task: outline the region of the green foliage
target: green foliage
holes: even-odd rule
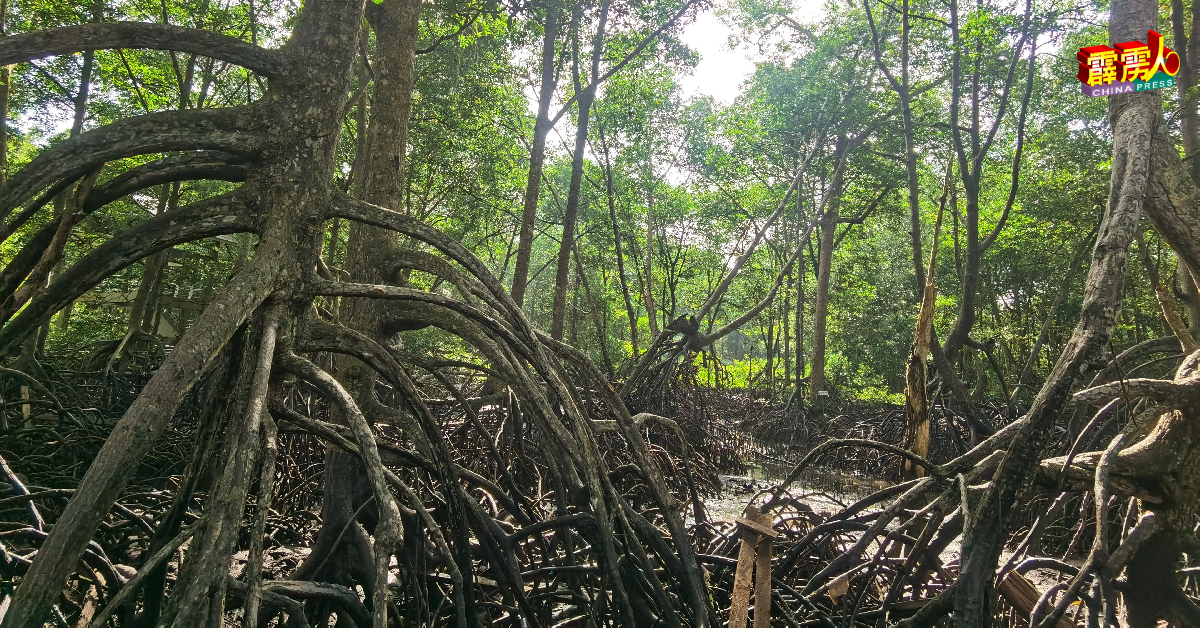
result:
[[[698,309],[776,207],[800,165],[813,154],[793,199],[721,301],[701,323],[702,330],[718,329],[761,301],[797,247],[803,253],[772,303],[697,362],[702,381],[787,394],[811,359],[817,253],[815,233],[799,238],[827,200],[836,136],[863,137],[849,155],[831,271],[827,374],[831,387],[843,398],[895,402],[901,389],[916,311],[900,100],[876,60],[896,72],[902,59],[900,17],[888,3],[870,4],[877,31],[873,36],[862,4],[828,4],[820,14],[794,0],[739,0],[718,7],[734,41],[756,44],[760,61],[740,96],[728,105],[684,94],[676,77],[695,68],[699,56],[680,39],[685,17],[604,82],[592,110],[580,207],[568,322],[568,340],[620,374],[654,340],[650,331]],[[423,4],[402,211],[436,225],[476,252],[502,281],[510,281],[525,188],[546,5],[439,2]],[[1010,385],[1028,358],[1075,251],[1086,241],[1106,201],[1111,136],[1103,100],[1080,95],[1072,49],[1106,40],[1106,32],[1087,20],[1105,7],[1038,0],[1031,16],[1039,47],[1016,193],[1004,227],[983,257],[972,338],[993,339]],[[940,290],[934,328],[944,338],[959,312],[966,233],[964,191],[958,172],[937,242],[932,233],[952,145],[948,122],[952,89],[961,95],[960,124],[970,124],[969,101],[977,90],[984,128],[1000,115],[1000,97],[1016,54],[1012,93],[988,151],[980,156],[979,231],[985,237],[1000,220],[1009,195],[1028,48],[1014,47],[1024,27],[1021,2],[994,0],[964,5],[959,16],[962,77],[951,76],[947,4],[913,0],[908,52],[924,255],[939,249],[932,275]],[[241,68],[200,56],[152,50],[96,51],[81,131],[144,113],[246,104],[263,96],[264,83]],[[7,5],[6,33],[98,21],[137,20],[204,28],[270,47],[283,41],[295,20],[296,2],[195,2],[188,0],[17,0]],[[7,139],[9,173],[71,136],[86,56],[77,53],[13,67]],[[563,115],[551,137],[541,190],[526,310],[535,324],[548,328],[559,234],[571,171],[568,147],[574,109]],[[234,189],[235,183],[192,181],[153,188],[112,203],[84,220],[72,233],[59,272],[150,215]],[[47,352],[65,354],[125,334],[128,312],[100,297],[136,292],[145,264],[134,264],[104,282],[72,308],[68,327],[49,329]],[[207,299],[253,251],[249,238],[231,237],[176,247],[156,290]],[[678,0],[613,3],[601,67],[616,65],[682,6]],[[364,65],[355,76],[338,149],[340,183],[353,194],[361,185],[353,171],[371,105],[370,73]],[[1164,332],[1145,267],[1134,262],[1115,344],[1125,345]],[[1077,273],[1049,327],[1047,347],[1033,361],[1035,378],[1044,375],[1073,327],[1084,277]],[[404,334],[410,350],[469,358],[469,349],[446,333],[427,329]],[[55,214],[51,203],[0,245],[0,263],[6,264]],[[562,27],[557,45],[558,87],[553,112],[571,97],[571,28]],[[1172,253],[1148,231],[1146,257],[1167,283],[1178,284]],[[349,228],[329,221],[325,258],[335,271],[344,263]],[[582,0],[577,37],[588,42],[599,4]],[[102,183],[161,154],[107,164],[98,178]],[[416,272],[412,286],[454,294],[443,282]],[[975,356],[969,352],[958,366],[971,382]],[[1004,392],[989,374],[986,393],[998,398]]]

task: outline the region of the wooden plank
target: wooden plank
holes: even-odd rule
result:
[[[742,539],[735,574],[729,620],[728,624],[729,628],[746,628],[749,603],[751,595],[751,588],[755,558],[755,548],[758,535],[755,531],[747,528],[742,528]]]
[[[997,592],[1012,606],[1016,613],[1024,617],[1029,617],[1034,607],[1042,595],[1036,587],[1020,574],[1011,570],[997,586]],[[1076,625],[1064,616],[1057,624],[1057,628],[1076,628]]]
[[[765,525],[761,520],[757,521],[749,518],[735,518],[735,522],[745,528],[753,530],[758,534],[771,538],[775,538],[782,535],[773,529],[770,524],[770,515],[758,515],[767,519]]]
[[[746,628],[755,560],[756,547],[759,535],[757,531],[744,525],[739,525],[742,533],[742,537],[735,574],[728,626],[730,628]],[[760,513],[757,507],[748,504],[746,510],[747,518],[757,519]]]
[[[27,403],[24,403],[20,405],[24,428],[28,429],[32,428],[31,415],[31,405]],[[27,401],[31,400],[30,389],[28,385],[22,385],[20,388],[20,396],[22,401]]]
[[[770,628],[772,579],[771,581],[773,545],[773,538],[764,534],[758,544],[755,577],[754,606],[754,617],[753,628]]]

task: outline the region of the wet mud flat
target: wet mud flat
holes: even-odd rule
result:
[[[886,481],[824,468],[814,467],[804,471],[796,482],[787,488],[787,492],[797,499],[809,505],[814,512],[827,516],[843,509],[851,504],[888,485]],[[720,475],[721,487],[718,494],[705,500],[705,506],[711,519],[729,521],[742,515],[746,505],[752,501],[761,502],[769,492],[785,480],[791,468],[784,464],[773,462],[749,463],[746,475]]]

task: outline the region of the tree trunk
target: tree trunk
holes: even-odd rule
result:
[[[1193,12],[1190,37],[1187,28],[1183,0],[1171,0],[1171,22],[1176,51],[1180,59],[1180,66],[1175,78],[1178,98],[1181,104],[1179,115],[1184,153],[1188,160],[1188,171],[1193,182],[1200,186],[1200,117],[1197,113],[1197,103],[1194,96],[1189,96],[1189,91],[1197,84],[1197,70],[1192,67],[1200,57],[1200,13]],[[1189,330],[1194,340],[1200,340],[1200,295],[1193,277],[1181,259],[1178,268],[1178,277]]]
[[[773,390],[774,376],[774,358],[776,337],[775,336],[775,322],[773,312],[768,312],[768,319],[765,343],[766,351],[764,372],[765,372],[764,382],[767,388],[768,396],[772,394]]]
[[[528,281],[529,267],[537,215],[539,193],[545,155],[545,142],[551,129],[549,110],[557,84],[554,64],[557,33],[558,9],[556,0],[548,0],[544,28],[541,66],[541,85],[539,94],[538,107],[530,153],[530,163],[524,200],[519,240],[511,289],[511,295],[518,306],[523,305]]]
[[[795,389],[794,394],[797,398],[802,399],[803,380],[805,376],[806,359],[804,345],[805,336],[804,327],[804,315],[806,304],[804,282],[806,274],[806,259],[802,250],[807,246],[807,242],[802,241],[798,243],[798,248],[801,252],[797,262],[797,292],[795,312],[795,336],[796,340],[795,363]],[[799,216],[799,193],[797,199],[797,216]]]
[[[1180,61],[1179,69],[1175,77],[1178,98],[1181,104],[1179,115],[1184,153],[1189,159],[1189,173],[1194,181],[1200,186],[1200,119],[1197,114],[1197,104],[1194,97],[1189,96],[1189,92],[1196,84],[1196,70],[1191,66],[1198,61],[1197,56],[1200,52],[1200,14],[1193,14],[1190,39],[1185,20],[1185,10],[1183,0],[1171,0],[1171,23],[1175,49]]]
[[[644,298],[648,320],[648,327],[652,338],[656,338],[660,335],[657,317],[657,308],[654,296],[653,260],[654,232],[653,220],[654,200],[654,191],[652,183],[647,196],[646,227],[645,276],[645,280],[643,284]]]
[[[957,363],[960,352],[975,321],[976,300],[979,284],[979,276],[982,253],[979,236],[979,183],[977,175],[963,174],[963,181],[966,203],[964,219],[965,225],[965,264],[960,285],[959,311],[954,326],[947,336],[943,348],[949,362]]]
[[[413,0],[396,0],[368,7],[367,18],[377,38],[374,64],[375,94],[366,128],[365,155],[359,155],[356,195],[373,204],[399,209],[403,207],[407,139],[412,106],[415,52],[421,4]],[[378,525],[380,516],[364,466],[358,456],[331,446],[327,448],[321,515],[322,525],[311,552],[292,577],[323,581],[353,587],[357,584],[370,593],[376,584],[372,566],[389,547],[373,547],[368,535]],[[355,283],[381,284],[396,281],[395,262],[399,248],[395,231],[351,221],[349,226],[345,269]],[[374,338],[386,338],[387,304],[365,299],[343,299],[343,319],[349,328]],[[376,373],[356,358],[337,354],[334,361],[337,380],[365,408],[374,401]],[[348,419],[336,410],[331,415],[338,423],[347,424]],[[372,595],[368,593],[366,603],[372,606]]]
[[[552,330],[551,335],[554,340],[561,340],[563,335],[571,265],[570,254],[575,244],[575,231],[581,194],[581,186],[591,107],[594,100],[598,81],[600,60],[603,50],[604,36],[610,2],[606,0],[602,5],[593,45],[589,85],[584,88],[579,79],[578,66],[579,62],[577,46],[574,55],[573,68],[578,99],[578,118],[567,203],[563,219],[563,230],[557,259],[552,316]],[[577,7],[576,26],[574,30],[578,30],[578,13],[581,9]]]
[[[918,303],[922,300],[925,289],[919,198],[920,188],[918,177],[918,158],[915,142],[915,125],[911,107],[910,62],[910,41],[911,29],[909,0],[903,0],[901,10],[900,74],[898,79],[886,66],[883,59],[882,44],[871,13],[869,4],[864,0],[864,5],[871,28],[873,52],[876,64],[898,96],[902,117],[905,151],[904,161],[906,171],[907,197],[910,220],[910,235],[912,259],[915,274],[914,293]]]
[[[1027,491],[1031,474],[1075,387],[1087,373],[1104,365],[1104,354],[1117,323],[1127,267],[1129,249],[1142,208],[1150,167],[1151,138],[1161,117],[1161,97],[1153,91],[1109,97],[1110,121],[1114,129],[1112,179],[1108,206],[1099,229],[1084,294],[1084,300],[1078,326],[1026,416],[1028,422],[1014,440],[970,519],[975,524],[964,531],[961,574],[953,594],[955,628],[981,628],[992,625],[994,573],[1002,546],[1008,537],[1009,519],[1016,503]],[[1119,42],[1140,38],[1157,23],[1156,4],[1143,0],[1119,0],[1113,3],[1109,40]]]
[[[813,326],[813,351],[810,378],[810,401],[816,404],[818,392],[826,389],[825,369],[826,359],[826,330],[828,314],[830,271],[835,232],[839,221],[840,198],[842,192],[845,155],[847,140],[845,136],[840,136],[834,154],[835,173],[827,195],[828,199],[825,210],[819,219],[820,235],[817,271],[817,285],[814,309]]]
[[[915,142],[915,124],[912,110],[910,89],[909,48],[911,30],[909,0],[904,0],[902,9],[901,78],[895,86],[899,97],[903,124],[907,194],[910,222],[910,237],[915,277],[915,292],[918,303],[922,298],[926,284],[921,227],[919,194],[920,188],[918,177],[918,157]]]
[[[830,206],[819,221],[821,232],[817,270],[817,283],[813,321],[813,350],[809,382],[810,386],[810,401],[816,402],[818,391],[826,390],[825,368],[826,354],[826,330],[828,314],[829,286],[834,232],[836,228],[838,217],[838,209],[835,202],[831,201]]]
[[[615,208],[615,193],[613,181],[611,162],[609,158],[608,146],[604,134],[604,127],[597,116],[599,136],[603,150],[606,194],[610,219],[613,231],[618,276],[629,322],[629,328],[632,350],[632,357],[635,361],[640,354],[638,334],[637,315],[631,299],[626,272],[619,225]]]
[[[791,340],[791,319],[790,300],[793,289],[792,284],[792,278],[789,276],[785,284],[785,294],[781,319],[783,337],[782,340],[782,353],[781,360],[784,366],[784,379],[783,386],[785,390],[792,383]]]
[[[1183,260],[1177,259],[1177,277],[1184,308],[1188,323],[1188,329],[1194,339],[1200,341],[1200,294],[1195,281]]]

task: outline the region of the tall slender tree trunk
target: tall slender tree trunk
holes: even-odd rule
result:
[[[831,201],[830,206],[819,221],[820,235],[817,269],[817,283],[814,309],[812,358],[810,376],[810,400],[815,402],[818,391],[826,390],[825,368],[830,271],[833,243],[833,235],[837,225],[838,211],[835,203]]]
[[[870,9],[869,0],[863,0],[863,6],[871,29],[873,53],[877,66],[897,95],[901,110],[905,150],[904,162],[906,170],[907,196],[910,221],[910,234],[912,261],[914,269],[914,296],[919,303],[923,298],[925,282],[924,257],[923,259],[919,200],[918,159],[915,143],[915,126],[911,103],[912,99],[910,80],[910,36],[911,32],[910,9],[910,0],[903,0],[901,4],[900,59],[899,77],[892,73],[884,61],[881,39]]]
[[[764,373],[764,383],[767,387],[768,395],[770,395],[773,389],[774,365],[775,331],[775,320],[769,311],[768,316],[768,322],[765,337],[765,343],[766,351]]]
[[[1194,279],[1186,264],[1180,258],[1177,262],[1177,276],[1185,312],[1187,319],[1189,332],[1195,340],[1200,340],[1200,292]]]
[[[1181,104],[1179,115],[1184,153],[1188,158],[1188,171],[1193,181],[1200,186],[1200,115],[1197,111],[1197,100],[1188,93],[1197,84],[1197,69],[1192,67],[1200,57],[1200,12],[1193,11],[1190,36],[1187,29],[1183,0],[1171,0],[1171,22],[1176,51],[1180,58],[1180,68],[1175,77],[1178,97]],[[1186,265],[1180,261],[1177,273],[1190,334],[1195,339],[1200,341],[1200,291]]]
[[[1189,157],[1189,171],[1193,180],[1200,184],[1200,117],[1197,113],[1197,103],[1194,97],[1189,97],[1188,92],[1197,84],[1197,70],[1191,66],[1200,58],[1200,13],[1193,12],[1190,37],[1187,29],[1184,4],[1183,0],[1171,0],[1171,24],[1175,48],[1180,60],[1179,70],[1175,77],[1178,98],[1182,105],[1179,115],[1182,140],[1185,156]]]
[[[905,148],[905,161],[907,193],[910,221],[910,235],[915,277],[914,289],[917,300],[921,300],[924,293],[925,275],[919,200],[920,187],[918,177],[918,158],[915,143],[915,125],[912,112],[910,86],[910,53],[909,48],[911,30],[909,0],[904,0],[902,8],[901,52],[901,76],[897,90],[901,108]]]
[[[791,347],[791,313],[790,304],[793,280],[790,276],[786,281],[785,286],[786,286],[781,321],[783,327],[782,352],[781,360],[784,366],[784,379],[783,386],[785,390],[790,384],[792,380]]]
[[[8,120],[12,65],[0,66],[0,183],[8,179],[8,154],[7,150]],[[7,22],[8,0],[0,0],[0,37],[7,37]]]
[[[645,276],[643,287],[648,320],[648,327],[652,338],[657,338],[660,332],[656,315],[657,308],[654,296],[653,263],[654,230],[653,226],[654,202],[654,192],[652,182],[647,195],[646,228]]]
[[[552,339],[562,340],[571,267],[570,255],[575,243],[575,231],[581,194],[581,186],[584,163],[584,153],[586,149],[591,106],[594,101],[599,80],[599,67],[604,45],[604,37],[611,0],[605,0],[601,6],[596,32],[593,42],[589,79],[589,84],[584,88],[578,77],[579,54],[574,54],[575,86],[579,91],[578,104],[578,118],[568,198],[563,219],[563,230],[557,260],[552,317]]]
[[[962,277],[959,304],[959,310],[954,326],[944,342],[943,350],[951,364],[956,363],[976,318],[975,314],[982,252],[979,236],[979,181],[977,175],[964,175],[963,180],[966,203],[964,218],[965,225],[965,264]]]
[[[604,168],[607,202],[613,233],[618,275],[629,323],[629,328],[632,350],[632,356],[635,361],[640,353],[638,334],[637,315],[631,299],[625,267],[624,257],[619,224],[615,208],[615,193],[611,163],[607,143],[604,136],[604,128],[598,116],[597,120],[604,159]]]
[[[818,391],[826,389],[825,369],[830,272],[835,231],[839,220],[840,198],[842,193],[845,153],[847,146],[847,138],[840,135],[834,153],[835,173],[829,189],[824,211],[819,219],[820,233],[817,270],[817,289],[814,308],[813,333],[813,352],[810,379],[810,400],[816,403]]]
[[[797,247],[801,252],[797,259],[796,284],[795,329],[796,346],[795,357],[795,389],[794,394],[798,399],[802,399],[803,380],[805,376],[806,359],[805,352],[805,345],[804,316],[806,304],[805,292],[806,258],[802,250],[807,246],[808,234],[800,236],[806,241],[797,242]],[[797,229],[799,230],[801,211],[801,196],[797,190],[796,201]]]
[[[541,82],[536,119],[530,153],[530,163],[524,200],[519,239],[513,276],[511,295],[518,306],[523,305],[527,286],[537,213],[539,194],[544,162],[546,139],[551,129],[549,110],[557,84],[555,70],[555,46],[558,33],[558,6],[554,0],[549,0],[546,7],[541,64]]]

